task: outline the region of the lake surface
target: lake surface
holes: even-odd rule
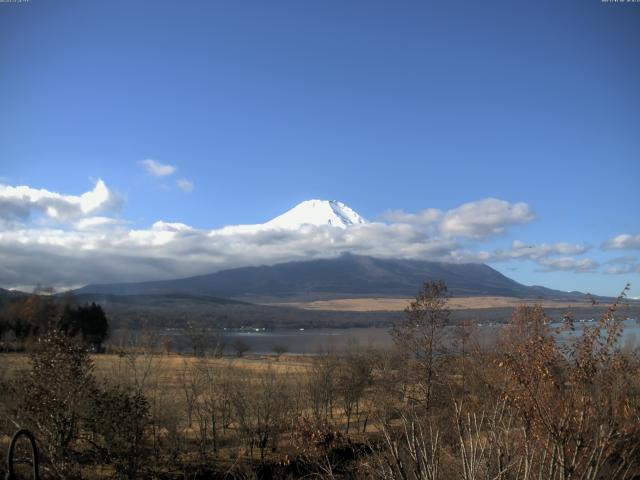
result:
[[[310,329],[265,331],[261,330],[227,331],[208,332],[203,344],[205,349],[213,349],[216,341],[222,339],[225,345],[225,353],[233,354],[234,350],[231,345],[235,341],[240,340],[248,345],[250,354],[273,354],[275,346],[283,346],[290,354],[313,355],[328,351],[339,352],[355,348],[388,348],[394,344],[388,328],[349,328],[347,329]],[[168,329],[158,332],[159,343],[171,342],[172,351],[187,352],[191,351],[191,340],[182,329]],[[626,350],[640,347],[640,326],[636,320],[632,319],[624,321],[625,329],[620,343]],[[503,325],[478,325],[473,340],[485,347],[489,347],[494,343]],[[593,326],[595,323],[584,323],[576,322],[576,332],[565,332],[558,336],[560,342],[569,342],[579,334],[585,326]],[[552,328],[560,327],[560,324],[551,324]],[[451,333],[453,327],[447,327]]]

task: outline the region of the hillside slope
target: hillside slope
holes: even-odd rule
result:
[[[337,258],[283,263],[271,266],[248,267],[224,270],[211,274],[173,280],[132,283],[102,284],[88,285],[75,292],[124,295],[183,293],[231,298],[265,297],[284,298],[343,298],[347,296],[367,297],[372,296],[414,296],[426,280],[443,280],[447,284],[452,294],[458,296],[476,296],[491,295],[526,298],[575,298],[583,295],[577,292],[568,293],[535,286],[529,287],[518,283],[485,264],[456,264],[411,260],[385,259],[345,254]]]

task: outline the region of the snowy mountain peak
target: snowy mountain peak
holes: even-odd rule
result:
[[[304,225],[322,226],[324,225],[342,228],[346,228],[351,225],[367,223],[365,219],[352,209],[343,203],[335,200],[324,200],[312,199],[300,203],[288,211],[264,224],[265,227],[274,228],[297,229]]]

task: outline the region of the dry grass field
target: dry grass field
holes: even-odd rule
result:
[[[151,415],[155,419],[159,418],[169,423],[160,428],[162,438],[169,439],[171,424],[180,425],[174,433],[181,444],[188,443],[198,444],[202,433],[199,428],[205,415],[203,401],[193,397],[207,393],[206,372],[216,372],[217,382],[214,388],[219,389],[232,384],[250,386],[246,393],[251,392],[254,387],[259,390],[262,382],[270,375],[274,375],[279,388],[298,389],[303,384],[312,364],[311,357],[290,355],[270,356],[248,355],[240,358],[229,356],[219,358],[160,353],[138,352],[131,350],[121,354],[114,353],[91,355],[96,381],[101,385],[119,385],[143,392],[149,402]],[[1,353],[0,358],[0,380],[18,379],[29,371],[31,365],[28,353]],[[220,461],[227,462],[245,453],[245,448],[239,446],[239,426],[235,423],[230,423],[226,436],[220,435],[220,443],[216,457]],[[13,427],[0,434],[0,451],[6,451]],[[338,425],[343,420],[336,418]],[[93,470],[91,475],[98,475]]]
[[[403,311],[413,299],[403,298],[353,298],[349,299],[321,300],[308,302],[291,302],[272,304],[272,305],[292,307],[309,310],[367,312],[380,311]],[[490,308],[503,308],[507,307],[514,308],[520,304],[539,304],[544,308],[577,308],[591,306],[587,300],[579,301],[566,301],[531,299],[522,299],[510,297],[490,296],[466,297],[450,298],[448,305],[451,310],[458,310]]]
[[[310,364],[310,357],[291,355],[283,355],[278,361],[275,356],[267,355],[262,356],[251,355],[240,358],[234,357],[210,358],[205,359],[189,355],[169,354],[154,354],[148,357],[140,355],[136,360],[139,365],[146,361],[150,361],[168,372],[178,372],[188,366],[203,361],[212,365],[225,366],[231,366],[243,370],[258,372],[271,368],[279,373],[301,373],[307,370]],[[18,372],[29,368],[29,356],[25,353],[1,353],[0,358],[6,375],[10,376]],[[116,354],[101,354],[91,356],[95,366],[95,373],[100,377],[110,375],[123,361],[123,357]]]

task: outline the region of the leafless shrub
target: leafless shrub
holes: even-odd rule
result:
[[[113,364],[110,381],[142,394],[146,394],[153,388],[154,378],[162,363],[162,358],[159,354],[159,336],[152,331],[146,328],[139,332],[124,332],[116,349],[118,361]]]
[[[92,400],[86,428],[92,435],[87,437],[93,446],[101,461],[113,465],[116,473],[128,479],[138,478],[147,461],[148,448],[145,431],[150,419],[149,414],[149,405],[145,397],[140,392],[128,392],[119,388],[110,388],[97,393]]]
[[[328,422],[333,416],[333,410],[336,399],[338,358],[333,352],[327,352],[314,357],[307,373],[306,390],[310,407],[316,421],[319,422]]]
[[[440,435],[438,430],[429,422],[423,422],[424,417],[411,408],[405,411],[399,411],[397,416],[400,424],[395,428],[388,424],[382,424],[381,430],[383,441],[382,450],[369,461],[363,465],[373,477],[388,480],[394,479],[409,480],[438,480],[441,476],[440,462],[441,456]]]
[[[313,478],[335,478],[334,471],[341,468],[341,459],[335,457],[332,453],[347,443],[342,433],[325,421],[320,421],[302,416],[298,416],[293,423],[291,441],[293,448],[293,456],[286,461],[290,464],[295,463],[298,474]]]
[[[630,415],[636,407],[628,396],[629,385],[620,385],[619,380],[627,375],[627,369],[631,367],[621,354],[618,346],[623,324],[614,315],[626,292],[626,288],[593,328],[587,327],[574,343],[564,346],[559,344],[540,307],[519,307],[514,314],[512,325],[501,342],[504,354],[501,364],[508,374],[505,396],[521,418],[530,475],[552,479],[567,479],[628,478],[631,472],[638,472],[637,454],[640,443],[640,423],[630,422]],[[564,330],[573,328],[571,317],[567,315]]]
[[[85,349],[58,330],[51,329],[47,334],[39,339],[37,348],[31,353],[31,370],[18,386],[20,405],[18,422],[32,429],[40,441],[49,460],[49,467],[52,475],[59,478],[75,478],[80,476],[80,467],[75,457],[76,447],[80,434],[83,420],[87,418],[89,401],[95,394],[97,389],[93,373],[94,366]]]
[[[339,360],[337,367],[337,372],[336,390],[341,400],[343,412],[346,418],[346,433],[348,434],[353,417],[355,416],[358,423],[360,419],[361,406],[367,387],[371,384],[372,378],[372,370],[373,366],[370,356],[365,352],[360,351],[356,348],[352,348],[344,355]]]
[[[260,460],[264,460],[269,447],[275,451],[277,447],[279,437],[289,424],[287,420],[289,412],[290,399],[287,388],[285,375],[277,374],[269,367],[268,369],[259,373],[255,379],[246,377],[235,383],[232,400],[234,408],[234,413],[243,441],[249,452],[249,456],[253,459],[253,452],[256,447],[260,454]]]

